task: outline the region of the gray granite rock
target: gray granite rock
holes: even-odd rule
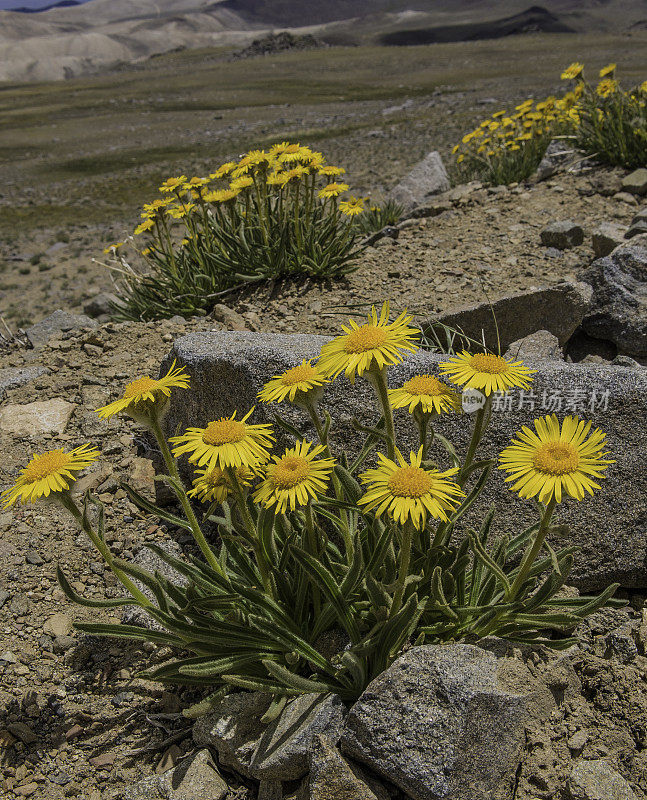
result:
[[[108,292],[99,292],[83,304],[83,312],[89,317],[93,318],[110,315],[114,312],[116,307],[124,304],[115,294]]]
[[[584,239],[584,232],[582,227],[578,224],[571,221],[556,221],[548,225],[542,230],[540,235],[542,244],[547,247],[552,247],[560,250],[569,249],[582,244]]]
[[[27,384],[42,375],[48,372],[47,368],[41,366],[19,367],[9,367],[0,369],[0,401],[6,396],[7,390],[13,389]]]
[[[635,195],[643,195],[647,194],[647,168],[640,168],[633,171],[622,180],[622,186],[623,190]]]
[[[533,178],[539,182],[551,177],[558,172],[567,168],[577,157],[577,153],[562,140],[552,140],[549,144]]]
[[[228,794],[228,787],[218,771],[208,750],[203,750],[189,756],[174,768],[160,775],[153,776],[126,788],[123,794],[123,800],[223,800]]]
[[[643,219],[632,223],[630,227],[627,231],[624,238],[628,240],[640,236],[647,234],[647,219]]]
[[[269,725],[259,721],[269,706],[271,696],[260,692],[233,694],[226,696],[212,712],[197,720],[193,729],[193,738],[197,745],[213,747],[217,751],[221,763],[232,767],[245,776],[261,780],[287,781],[299,779],[307,773],[309,766],[309,751],[315,734],[324,734],[335,744],[339,739],[346,711],[345,707],[337,695],[306,694],[289,701],[280,716]]]
[[[614,343],[620,352],[633,357],[647,358],[647,244],[638,243],[634,244],[633,240],[625,245],[617,248],[609,255],[595,261],[585,270],[579,274],[579,278],[593,286],[593,301],[582,323],[583,330],[593,338],[609,340]]]
[[[620,225],[616,223],[610,223],[606,222],[601,224],[593,231],[592,238],[592,244],[595,256],[599,258],[608,255],[614,249],[625,241],[626,227]]]
[[[564,356],[559,341],[555,335],[545,330],[540,330],[510,344],[506,353],[505,357],[527,362],[532,361],[538,361],[553,360],[564,361]]]
[[[568,780],[567,788],[569,800],[636,800],[636,796],[627,781],[608,763],[601,760],[578,761],[575,765]]]
[[[38,348],[43,346],[56,334],[74,329],[89,328],[94,328],[98,327],[98,323],[89,317],[84,315],[79,315],[58,309],[47,317],[34,325],[26,329],[25,333],[34,348]]]
[[[525,665],[517,659],[502,658],[472,645],[454,644],[413,648],[401,656],[384,672],[372,681],[349,712],[341,739],[342,752],[361,762],[396,785],[414,800],[498,800],[511,798],[520,749],[524,741],[524,727],[534,705],[541,704],[546,715],[551,707],[548,690],[537,684]]]
[[[361,771],[352,765],[342,756],[337,747],[323,736],[317,735],[313,739],[310,755],[309,794],[310,800],[389,800],[390,796],[383,788],[380,797],[373,792],[363,779]]]
[[[532,395],[512,392],[504,403],[495,403],[491,424],[479,452],[484,457],[494,456],[509,444],[511,436],[532,419],[554,410],[561,418],[574,410],[607,432],[610,457],[616,460],[598,492],[582,502],[568,501],[560,504],[559,519],[571,528],[551,542],[555,548],[574,544],[580,547],[569,582],[587,590],[599,589],[616,580],[628,587],[647,587],[647,471],[642,453],[647,452],[647,371],[621,367],[540,361],[529,365],[536,369]],[[272,422],[275,407],[257,403],[256,395],[266,380],[305,359],[315,357],[327,338],[319,336],[222,332],[190,334],[177,340],[167,361],[176,358],[191,375],[191,390],[172,395],[167,424],[170,433],[190,426],[203,426],[214,419],[257,406],[252,420]],[[359,378],[352,387],[345,378],[339,378],[326,388],[322,404],[333,416],[333,446],[341,443],[353,453],[361,442],[351,425],[353,416],[370,425],[379,419],[370,385]],[[536,519],[533,503],[521,501],[504,483],[502,474],[495,470],[481,501],[465,522],[474,526],[493,501],[497,509],[497,533],[516,532]],[[441,356],[420,351],[389,371],[390,385],[397,386],[417,372],[437,372]],[[437,429],[465,453],[471,431],[470,416],[444,416],[437,424]],[[403,453],[417,446],[417,434],[407,412],[397,412],[396,423]],[[315,436],[302,411],[281,404],[281,415],[311,438]],[[434,445],[430,453],[443,467],[449,466],[443,449]],[[287,442],[280,438],[277,449]]]
[[[450,182],[440,154],[436,151],[431,151],[422,161],[415,165],[409,174],[389,193],[389,197],[404,206],[406,212],[421,204],[431,195],[446,191],[450,188]]]
[[[587,312],[592,296],[591,288],[584,283],[564,282],[551,286],[503,297],[493,302],[470,305],[443,313],[430,318],[429,323],[440,323],[459,330],[472,339],[485,342],[487,346],[496,352],[499,340],[502,353],[514,342],[544,329],[557,337],[560,345],[564,345],[579,325]]]

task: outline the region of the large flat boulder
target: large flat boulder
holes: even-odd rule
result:
[[[537,361],[532,393],[512,392],[504,401],[495,402],[491,425],[479,452],[484,457],[496,455],[508,445],[513,434],[535,418],[554,411],[559,417],[576,412],[607,432],[609,450],[616,463],[611,466],[600,490],[580,503],[569,499],[559,507],[559,519],[571,529],[552,542],[554,548],[574,544],[580,547],[570,580],[585,590],[599,589],[616,580],[628,587],[647,587],[647,470],[643,453],[647,452],[647,370],[608,365]],[[170,434],[190,426],[203,426],[213,419],[238,411],[239,415],[255,405],[254,422],[272,421],[275,407],[257,403],[256,394],[269,378],[317,354],[327,338],[313,335],[273,335],[244,332],[192,333],[177,340],[162,370],[175,358],[191,374],[191,390],[173,393],[166,425]],[[342,376],[326,388],[322,404],[333,416],[333,446],[341,443],[353,452],[361,442],[351,426],[353,416],[366,424],[374,424],[379,417],[369,384],[360,378],[353,387]],[[537,519],[533,503],[522,500],[505,485],[502,473],[497,470],[466,524],[474,525],[493,501],[497,509],[496,533],[516,532]],[[442,356],[419,350],[389,372],[391,385],[397,386],[417,372],[437,373]],[[469,415],[443,417],[436,426],[463,454],[466,450],[472,426]],[[417,435],[409,415],[403,410],[395,415],[401,451],[417,448]],[[303,412],[281,403],[281,414],[311,438],[315,436]],[[430,455],[445,467],[449,466],[444,449],[433,446]]]
[[[389,193],[389,197],[402,205],[406,213],[422,203],[430,196],[449,190],[450,182],[440,154],[436,151],[432,151],[424,159],[414,166],[409,174]]]
[[[505,351],[512,343],[541,330],[547,331],[557,337],[561,347],[568,340],[584,318],[592,299],[592,289],[584,282],[563,282],[552,286],[505,296],[493,302],[469,305],[434,316],[423,329],[439,323],[461,331],[471,339],[485,342],[488,347],[496,352],[500,341],[501,353]]]

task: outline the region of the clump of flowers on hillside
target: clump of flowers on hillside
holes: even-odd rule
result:
[[[605,163],[632,168],[646,164],[647,140],[647,81],[625,90],[615,78],[616,64],[610,64],[601,69],[596,83],[587,82],[583,64],[575,61],[562,72],[561,78],[572,85],[562,96],[550,96],[540,101],[529,99],[511,109],[499,110],[472,131],[467,133],[453,149],[456,173],[461,180],[476,177],[494,185],[524,180],[536,170],[551,139],[564,138],[583,153]]]

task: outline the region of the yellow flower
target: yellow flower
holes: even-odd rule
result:
[[[390,324],[389,319],[389,303],[385,301],[378,317],[375,306],[373,306],[365,324],[358,326],[354,320],[349,320],[349,327],[341,326],[345,332],[323,346],[317,366],[324,374],[333,379],[343,372],[353,383],[356,375],[361,375],[368,370],[376,369],[380,370],[386,366],[402,362],[402,351],[414,351],[419,348],[414,342],[420,331],[407,326],[412,317],[403,312]]]
[[[146,219],[136,227],[134,231],[134,235],[139,235],[146,231],[152,229],[155,225],[154,219]]]
[[[453,411],[458,413],[462,412],[461,400],[458,394],[449,386],[435,377],[427,374],[415,376],[404,383],[401,388],[388,390],[389,401],[393,409],[408,407],[408,412],[413,413],[414,409],[420,407],[421,411],[427,414]]]
[[[213,180],[222,178],[231,173],[233,169],[237,166],[235,162],[231,161],[222,165],[213,173],[209,175],[209,178]]]
[[[578,62],[574,62],[566,68],[561,75],[561,80],[569,80],[578,78],[582,74],[584,67],[584,65]]]
[[[184,389],[189,387],[189,376],[183,372],[183,368],[175,368],[175,360],[166,375],[158,379],[154,379],[148,376],[144,376],[131,382],[127,385],[121,398],[106,405],[96,410],[101,419],[109,418],[124,411],[136,419],[147,416],[154,408],[157,410],[166,403],[171,393],[171,389],[175,387]]]
[[[332,182],[318,191],[319,198],[332,198],[336,197],[349,189],[349,185],[344,183]]]
[[[532,381],[530,375],[537,371],[526,368],[521,361],[514,361],[496,355],[483,353],[471,354],[464,350],[460,355],[452,358],[440,365],[440,371],[449,377],[455,384],[482,391],[486,396],[491,394],[495,391],[507,391],[514,386],[527,389]]]
[[[298,149],[300,146],[299,144],[293,145],[288,142],[284,141],[284,142],[274,144],[270,147],[269,151],[270,157],[277,158],[285,152],[289,148],[294,148]]]
[[[189,452],[189,462],[210,468],[243,467],[255,468],[269,457],[268,449],[275,438],[271,434],[271,426],[266,424],[248,424],[247,420],[253,412],[253,408],[240,420],[235,420],[236,412],[230,417],[223,417],[208,424],[206,428],[190,427],[182,436],[172,437],[169,441],[177,445],[173,450],[175,457]]]
[[[20,475],[13,486],[1,493],[0,500],[5,508],[12,506],[18,502],[22,504],[68,490],[70,483],[77,479],[73,474],[87,467],[98,458],[99,452],[89,445],[83,445],[67,452],[62,449],[48,451],[39,455],[34,455],[26,467],[22,469]]]
[[[607,97],[616,92],[618,88],[618,83],[614,80],[609,78],[605,78],[599,82],[596,88],[596,93],[601,97]]]
[[[309,174],[309,169],[305,166],[300,164],[282,173],[286,182],[303,177],[305,175]]]
[[[196,497],[202,502],[224,501],[232,491],[231,480],[227,473],[218,467],[212,469],[196,470],[196,477],[193,481],[193,488],[186,493],[190,497]],[[253,476],[251,472],[243,466],[236,470],[236,474],[239,484],[243,486],[248,485]]]
[[[346,200],[339,202],[339,208],[342,213],[350,217],[362,214],[364,210],[364,200],[360,198],[351,197]]]
[[[288,145],[288,146],[277,158],[278,163],[286,163],[303,160],[307,160],[312,154],[311,148],[303,147],[297,144]]]
[[[235,191],[240,191],[253,185],[254,181],[252,177],[246,176],[241,176],[231,181],[229,189]]]
[[[318,169],[318,174],[323,176],[334,177],[339,176],[346,173],[346,170],[342,167],[330,165],[322,166]]]
[[[192,177],[189,181],[184,184],[184,187],[189,189],[202,187],[209,183],[209,178]]]
[[[159,188],[160,192],[168,193],[176,190],[184,184],[187,180],[186,175],[180,175],[182,176],[168,178]]]
[[[284,513],[288,507],[293,512],[297,506],[304,506],[321,494],[325,492],[335,461],[331,458],[315,459],[326,449],[321,445],[312,446],[310,442],[303,440],[294,447],[286,450],[282,456],[272,456],[273,463],[268,464],[265,470],[265,478],[254,494],[254,500],[268,508],[275,506],[278,513]]]
[[[464,161],[465,155],[463,154],[459,154],[456,159],[457,163],[462,163],[463,159]]]
[[[203,201],[210,203],[224,203],[235,199],[240,192],[233,189],[224,189],[220,190],[210,191],[203,194]]]
[[[639,89],[641,92],[647,94],[647,80],[646,80],[640,85]]]
[[[367,493],[357,502],[369,511],[377,507],[376,517],[387,511],[396,522],[402,525],[409,519],[419,531],[425,527],[428,514],[444,521],[448,520],[447,512],[453,512],[464,494],[460,488],[454,481],[448,480],[458,472],[457,467],[444,472],[424,469],[421,465],[422,446],[417,453],[411,452],[409,465],[398,450],[396,453],[397,463],[378,452],[378,467],[367,471],[360,476],[362,483],[368,485]]]
[[[118,249],[124,245],[124,243],[122,242],[117,242],[105,248],[103,251],[104,254],[115,254]]]
[[[599,73],[599,78],[604,78],[609,75],[612,75],[615,71],[617,66],[615,63],[611,63],[601,69]]]
[[[534,420],[535,431],[523,426],[517,437],[499,456],[500,468],[510,473],[505,482],[515,482],[511,488],[525,499],[537,496],[541,502],[546,503],[553,499],[560,503],[564,494],[581,501],[587,492],[593,495],[593,488],[600,488],[596,480],[606,477],[602,474],[613,461],[604,458],[608,453],[603,451],[606,435],[596,427],[589,435],[592,423],[568,415],[561,426],[555,414]]]
[[[168,216],[174,219],[182,219],[188,215],[195,207],[195,203],[187,203],[180,206],[175,206],[168,208],[166,212]]]
[[[277,185],[282,186],[288,183],[291,177],[285,172],[276,171],[271,173],[267,176],[266,183],[269,185]]]
[[[296,398],[303,401],[303,396],[312,390],[322,386],[329,381],[318,367],[312,364],[310,360],[304,359],[301,364],[290,369],[279,375],[275,376],[265,384],[263,389],[258,394],[258,399],[263,402],[280,402],[288,398],[289,402],[294,402]]]

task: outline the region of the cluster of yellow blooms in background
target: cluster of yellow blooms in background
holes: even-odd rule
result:
[[[527,178],[536,167],[548,144],[554,137],[575,135],[582,124],[585,108],[593,102],[598,104],[597,113],[598,118],[615,113],[614,106],[599,102],[615,96],[634,102],[644,109],[647,99],[647,81],[625,92],[615,78],[616,64],[610,64],[599,70],[599,81],[594,88],[584,80],[584,65],[576,61],[561,73],[562,80],[574,81],[573,87],[562,96],[550,96],[540,101],[528,99],[511,110],[500,110],[484,121],[474,130],[464,135],[460,143],[453,148],[457,165],[464,171],[479,172],[493,182],[505,183]]]

